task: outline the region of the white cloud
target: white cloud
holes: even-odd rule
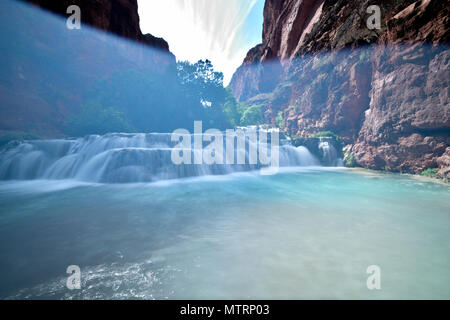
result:
[[[169,44],[171,51],[176,55],[178,60],[187,60],[193,62],[207,58],[212,61],[216,69],[224,73],[225,85],[229,82],[235,70],[242,62],[249,48],[243,26],[250,12],[258,0],[139,0],[139,11],[141,22],[141,28],[144,33],[150,33],[156,36],[164,38]]]

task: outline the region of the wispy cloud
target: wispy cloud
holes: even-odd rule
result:
[[[151,33],[156,36],[162,37],[169,42],[171,51],[177,56],[178,60],[187,60],[193,62],[207,58],[212,61],[216,69],[224,72],[226,85],[235,70],[241,63],[252,43],[249,42],[248,30],[244,30],[244,23],[258,0],[139,0],[139,11],[141,22],[141,27],[144,33]],[[255,31],[258,32],[259,28],[255,25]]]

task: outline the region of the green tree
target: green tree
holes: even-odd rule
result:
[[[203,120],[206,127],[212,127],[224,129],[233,125],[224,110],[226,102],[230,103],[229,96],[229,92],[223,86],[223,73],[214,71],[211,61],[207,60],[201,60],[194,64],[185,61],[177,63],[178,78],[185,94],[186,107],[193,111],[190,115],[195,117],[195,120]]]
[[[224,105],[223,106],[223,111],[226,116],[228,121],[232,127],[240,126],[240,122],[242,115],[238,110],[238,104],[230,88],[226,89],[227,94]]]
[[[255,125],[259,125],[263,123],[263,115],[262,111],[261,106],[257,105],[252,105],[244,110],[241,119],[240,124],[243,126]]]

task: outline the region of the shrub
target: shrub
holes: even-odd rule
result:
[[[327,137],[334,138],[339,138],[336,134],[330,131],[324,131],[322,132],[321,132],[313,134],[313,138]]]
[[[283,115],[282,111],[279,111],[275,120],[277,125],[280,129],[283,128]]]
[[[261,106],[257,105],[253,105],[244,110],[241,118],[240,123],[242,126],[257,125],[258,125],[262,124],[264,120],[262,111]]]
[[[329,138],[333,139],[335,143],[334,146],[339,150],[337,151],[341,152],[345,145],[345,144],[338,135],[331,131],[322,131],[324,132],[319,132],[313,135],[312,137],[315,138]]]
[[[423,176],[434,177],[437,175],[438,171],[437,169],[433,168],[429,168],[421,172],[422,177]]]
[[[355,167],[357,164],[355,156],[350,152],[346,152],[348,153],[345,153],[343,161],[344,161],[344,165],[347,167]]]

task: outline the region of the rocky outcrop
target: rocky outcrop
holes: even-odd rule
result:
[[[395,171],[419,173],[428,168],[436,168],[440,165],[437,160],[445,151],[450,144],[450,116],[449,99],[450,81],[448,74],[450,67],[450,51],[443,47],[430,47],[419,44],[414,46],[381,47],[374,50],[374,72],[371,83],[370,102],[370,107],[365,113],[365,118],[358,138],[352,150],[359,164],[365,167],[374,168],[384,168]]]
[[[440,169],[438,172],[438,177],[442,178],[449,182],[450,178],[450,147],[447,147],[446,151],[440,158],[436,159]]]
[[[238,100],[261,104],[265,112],[266,120],[274,125],[282,118],[283,127],[293,135],[307,137],[321,131],[332,131],[337,134],[349,145],[346,150],[358,164],[368,168],[417,173],[427,168],[444,168],[446,159],[444,154],[449,144],[450,121],[449,98],[450,85],[448,76],[450,64],[449,35],[450,2],[426,0],[392,0],[380,2],[381,14],[381,29],[368,30],[366,22],[370,15],[366,10],[373,3],[369,1],[305,1],[299,0],[285,1],[267,0],[265,4],[263,42],[256,53],[241,66],[233,77],[230,86]],[[260,76],[268,65],[271,69],[276,63],[280,64],[281,72],[274,77],[278,83],[266,85],[266,90],[261,90],[264,86],[264,79]]]
[[[259,85],[263,83],[260,73],[262,67],[261,60],[262,48],[261,44],[253,48],[248,52],[246,57],[243,62],[243,65],[238,68],[233,76],[232,85],[233,92],[236,98],[244,101],[264,91],[262,89]],[[278,78],[272,87],[269,91],[273,90],[278,82]]]
[[[450,15],[449,3],[426,0],[415,2],[387,19],[388,30],[380,36],[379,43],[383,45],[375,47],[372,57],[373,73],[370,96],[370,107],[365,114],[364,122],[353,150],[359,165],[371,168],[385,168],[394,171],[419,173],[428,168],[442,168],[443,163],[438,161],[450,144],[450,80],[448,76],[450,69],[450,50],[446,44],[450,41],[448,20]]]

